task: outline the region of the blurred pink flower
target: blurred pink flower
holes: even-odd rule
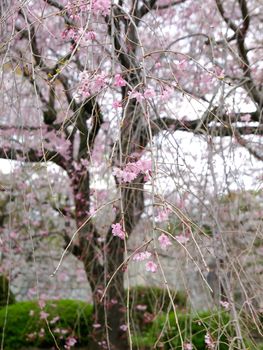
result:
[[[146,267],[146,271],[155,273],[157,270],[157,264],[152,261],[148,261],[145,266]]]
[[[172,245],[171,241],[170,240],[167,235],[163,234],[162,233],[158,239],[160,245],[162,249],[166,250],[170,245]]]
[[[117,224],[112,224],[112,230],[113,236],[116,236],[123,240],[125,239],[125,234],[122,227],[120,223],[115,223]]]

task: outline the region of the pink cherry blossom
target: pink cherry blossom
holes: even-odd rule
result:
[[[115,167],[113,170],[113,175],[114,175],[118,178],[119,182],[130,182],[134,180],[139,174],[146,174],[146,173],[151,171],[152,167],[151,162],[151,160],[139,160],[136,162],[131,162],[127,163],[123,170],[120,169]]]
[[[158,239],[159,242],[162,249],[165,250],[171,245],[172,245],[172,244],[168,236],[164,234],[163,235],[162,233]]]
[[[225,301],[220,301],[221,306],[226,310],[229,310],[230,305],[229,302]]]
[[[44,311],[41,311],[40,314],[40,319],[45,319],[50,315]]]
[[[109,0],[92,0],[91,5],[92,3],[92,9],[95,14],[105,16],[109,15],[110,11],[111,1]]]
[[[122,105],[120,101],[114,101],[113,104],[113,108],[117,109],[122,107]]]
[[[142,261],[146,260],[150,258],[152,254],[150,252],[146,251],[145,252],[141,252],[134,255],[133,257],[133,261]]]
[[[89,40],[94,41],[96,39],[96,35],[94,31],[90,30],[92,31],[88,31],[86,34],[86,38]]]
[[[155,91],[151,88],[147,88],[144,92],[144,98],[148,99],[151,98],[155,97],[156,95]]]
[[[115,223],[117,224],[112,224],[112,230],[113,236],[116,236],[123,240],[125,239],[125,234],[122,227],[120,223]]]
[[[210,333],[207,332],[205,336],[205,342],[207,349],[212,350],[214,350],[216,345],[211,336]]]
[[[155,273],[157,270],[157,264],[152,261],[148,261],[145,266],[146,267],[146,271],[149,272]]]
[[[171,98],[172,95],[174,91],[173,88],[167,87],[162,91],[161,98],[162,101],[166,101],[170,98]]]
[[[101,324],[97,323],[95,323],[91,326],[96,329],[101,328]]]
[[[55,316],[50,322],[50,324],[53,324],[59,321],[60,317],[59,316]]]
[[[158,222],[162,222],[167,220],[169,216],[170,211],[168,210],[170,209],[166,208],[162,210],[159,210],[158,214],[156,219],[157,219]]]
[[[66,348],[64,349],[68,349],[68,350],[76,344],[77,342],[76,338],[75,338],[71,336],[67,338],[66,343],[64,347]]]
[[[250,122],[251,120],[251,114],[244,114],[246,115],[242,115],[240,118],[241,121],[244,122]]]
[[[180,243],[183,245],[187,243],[189,240],[189,238],[181,234],[176,236],[175,235],[175,239]]]
[[[127,86],[126,85],[126,81],[122,78],[121,74],[116,74],[114,78],[115,79],[114,86],[119,87]]]
[[[121,330],[125,332],[126,330],[127,332],[128,326],[124,324],[122,326],[121,324],[119,328],[121,329]]]
[[[140,311],[145,311],[147,309],[147,305],[138,304],[137,306],[136,304],[136,309]]]
[[[184,343],[183,348],[185,350],[193,350],[193,346],[192,343],[191,343],[187,342],[189,343]]]
[[[46,303],[44,299],[40,299],[38,302],[39,307],[42,309],[45,307]]]
[[[144,99],[144,98],[143,94],[137,91],[130,91],[128,94],[131,99],[135,98],[138,102],[142,102]]]

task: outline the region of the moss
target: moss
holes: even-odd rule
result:
[[[50,315],[47,318],[48,322],[44,319],[40,319],[40,309],[36,301],[20,302],[0,310],[0,320],[1,338],[2,340],[4,328],[4,350],[10,350],[20,349],[23,347],[35,346],[42,347],[51,347],[55,345],[55,339],[59,346],[64,346],[67,336],[75,336],[78,340],[78,344],[87,344],[88,338],[88,330],[91,326],[91,322],[92,306],[80,301],[70,300],[61,300],[57,301],[49,301],[43,310]],[[60,318],[54,323],[51,322],[57,316]]]
[[[187,298],[185,293],[171,290],[172,301],[168,293],[166,289],[162,289],[157,287],[138,286],[130,288],[129,295],[130,314],[131,326],[132,332],[137,333],[145,332],[150,326],[154,318],[161,313],[165,312],[169,312],[172,308],[172,302],[174,303],[176,307],[182,310],[185,309],[186,305]]]
[[[184,343],[191,341],[195,350],[202,350],[206,348],[205,341],[205,336],[208,331],[212,338],[217,340],[218,350],[225,350],[229,349],[229,345],[234,336],[229,317],[226,313],[219,313],[213,314],[206,312],[201,313],[195,316],[188,314],[178,313],[177,315],[179,328],[177,325],[173,311],[168,314],[159,316],[153,323],[151,327],[143,336],[135,337],[133,342],[141,349],[152,349],[155,344],[156,344],[158,348],[166,350],[171,349],[178,349],[182,350],[181,340],[181,336]]]
[[[12,292],[9,288],[9,281],[6,276],[2,275],[0,275],[0,307],[6,306],[7,304],[11,305],[11,304],[15,303],[15,298]]]

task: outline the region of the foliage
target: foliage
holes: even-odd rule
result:
[[[186,314],[180,312],[179,311],[175,318],[174,311],[166,315],[162,313],[153,323],[151,327],[143,337],[135,338],[135,342],[137,342],[139,346],[152,348],[155,343],[162,349],[168,350],[169,349],[182,349],[180,333],[184,344],[192,342],[195,350],[204,350],[206,347],[205,340],[205,336],[208,332],[211,335],[212,339],[216,339],[220,350],[225,350],[229,349],[229,345],[233,336],[233,329],[231,325],[229,316],[225,313],[217,313],[215,314],[207,312],[202,312],[196,315]],[[177,316],[178,322],[178,326],[176,320]]]
[[[9,305],[15,303],[15,297],[9,287],[9,281],[6,276],[2,275],[0,275],[0,307],[3,306],[7,305],[7,302]]]
[[[136,286],[131,288],[130,289],[129,294],[130,316],[132,323],[133,330],[136,332],[140,332],[148,328],[151,323],[156,316],[156,315],[164,312],[168,312],[172,307],[172,303],[178,308],[182,310],[186,307],[186,303],[187,299],[185,293],[179,291],[171,290],[171,299],[168,292],[168,290],[156,287]]]
[[[48,301],[43,311],[48,314],[47,319],[47,323],[45,318],[41,319],[41,310],[36,301],[20,302],[0,310],[0,319],[1,339],[4,331],[4,349],[7,350],[21,349],[21,347],[33,346],[44,347],[50,347],[55,345],[54,338],[58,344],[63,345],[68,337],[74,337],[78,340],[78,344],[87,344],[88,331],[91,327],[91,322],[92,306],[82,301],[68,300],[61,300],[57,301]]]
[[[167,290],[155,286],[151,287],[147,286],[135,286],[130,288],[129,293],[130,304],[132,308],[135,308],[138,304],[147,306],[147,311],[151,313],[155,313],[157,309],[158,310],[167,310],[171,303],[171,299]],[[184,293],[180,291],[170,290],[171,295],[173,303],[178,307],[183,308],[186,306],[187,297]]]

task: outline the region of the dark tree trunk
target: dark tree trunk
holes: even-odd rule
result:
[[[123,253],[124,249],[124,243],[117,237],[113,237],[107,245],[103,267],[98,271],[87,261],[84,263],[88,280],[89,280],[92,289],[94,310],[93,315],[93,329],[91,335],[91,345],[90,349],[95,349],[128,350],[128,344],[127,331],[121,327],[126,325],[126,310],[125,301],[124,278],[124,273],[123,269],[118,269],[122,263],[124,257]],[[111,276],[114,276],[112,280],[110,282]]]

